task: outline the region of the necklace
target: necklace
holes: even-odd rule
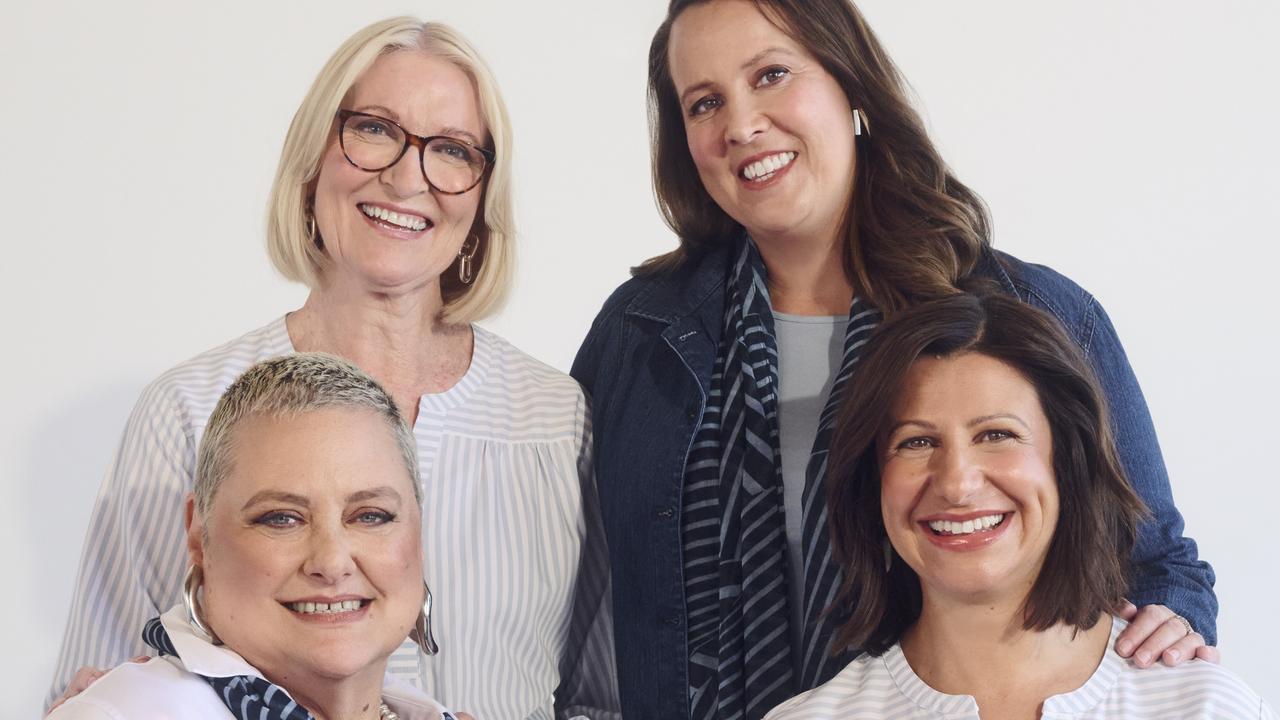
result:
[[[385,702],[380,704],[379,711],[379,716],[380,720],[399,720],[398,714],[391,710]]]

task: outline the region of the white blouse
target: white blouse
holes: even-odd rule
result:
[[[1115,639],[1128,623],[1114,617],[1108,648],[1095,672],[1079,689],[1047,698],[1042,705],[1042,720],[1098,720],[1109,718],[1165,720],[1205,718],[1224,720],[1277,720],[1275,715],[1261,698],[1232,673],[1216,664],[1195,660],[1173,667],[1158,665],[1141,670],[1114,651]],[[879,658],[862,654],[828,682],[786,702],[769,712],[764,720],[795,720],[916,719],[979,720],[979,708],[974,697],[942,694],[925,683],[911,668],[897,643]]]
[[[83,692],[69,700],[48,716],[48,720],[144,720],[181,717],[187,720],[223,720],[234,717],[212,686],[201,677],[264,676],[231,649],[210,643],[188,624],[183,606],[176,606],[161,616],[161,622],[180,657],[153,658],[145,663],[124,663],[104,675]],[[455,717],[428,696],[388,675],[382,694],[383,701],[404,720],[447,720]]]
[[[561,704],[589,708],[614,708],[616,693],[607,583],[607,552],[591,468],[588,408],[578,383],[479,327],[474,327],[474,350],[468,371],[450,390],[421,397],[414,432],[418,447],[423,504],[424,570],[434,596],[433,629],[442,653],[427,658],[409,641],[391,657],[388,671],[411,682],[448,706],[489,720],[553,717],[553,693],[561,689]],[[294,352],[283,318],[167,371],[145,389],[130,418],[91,515],[68,623],[49,700],[59,695],[79,666],[109,667],[147,651],[139,636],[144,622],[177,602],[187,559],[183,537],[183,501],[192,486],[197,448],[209,417],[223,391],[254,362]]]

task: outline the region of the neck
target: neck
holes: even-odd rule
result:
[[[442,392],[453,386],[465,373],[470,364],[472,337],[469,325],[448,325],[440,319],[442,304],[438,286],[420,292],[398,295],[366,292],[335,283],[314,289],[302,308],[288,316],[286,323],[291,342],[296,350],[329,352],[348,359],[381,383],[391,394],[410,424],[416,417],[418,399],[422,394]]]
[[[287,689],[293,699],[308,710],[316,720],[377,720],[380,716],[382,685],[385,669],[385,661],[354,675],[336,681],[331,678],[302,676],[273,678],[268,676],[268,680]]]
[[[1043,631],[1027,630],[1022,627],[1022,603],[987,602],[968,604],[928,598],[926,593],[920,618],[902,637],[901,646],[910,666],[925,683],[944,694],[974,696],[985,717],[1037,716],[1041,702],[1049,696],[1073,691],[1083,685],[1094,672],[1108,647],[1112,619],[1107,613],[1091,628],[1078,632],[1072,627],[1060,624]]]
[[[771,305],[775,311],[798,315],[847,315],[854,293],[853,285],[845,273],[843,247],[838,233],[833,233],[828,236],[820,237],[767,236],[759,237],[753,234],[767,269]]]

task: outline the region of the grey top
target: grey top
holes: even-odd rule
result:
[[[812,452],[820,417],[830,393],[835,375],[840,366],[849,318],[845,316],[803,316],[781,313],[774,311],[774,326],[778,357],[778,379],[779,385],[778,416],[788,559],[792,644],[795,658],[799,658],[802,626],[801,597],[803,586],[803,567],[801,558],[802,530],[802,499],[807,465]]]

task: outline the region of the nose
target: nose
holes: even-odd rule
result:
[[[953,445],[940,448],[932,454],[934,463],[932,485],[935,492],[953,506],[965,506],[982,489],[986,482],[984,469],[973,455],[969,447],[957,447]]]
[[[728,144],[733,145],[749,144],[771,127],[768,116],[759,105],[748,98],[742,98],[731,104],[726,105],[726,111],[725,139]]]
[[[308,553],[302,569],[308,577],[326,584],[332,584],[352,574],[355,569],[355,561],[350,543],[344,531],[338,528],[315,527],[310,535]]]
[[[410,145],[396,163],[382,170],[379,175],[379,180],[394,196],[402,199],[412,197],[428,190],[429,186],[424,176],[421,164],[421,149],[415,145]]]

